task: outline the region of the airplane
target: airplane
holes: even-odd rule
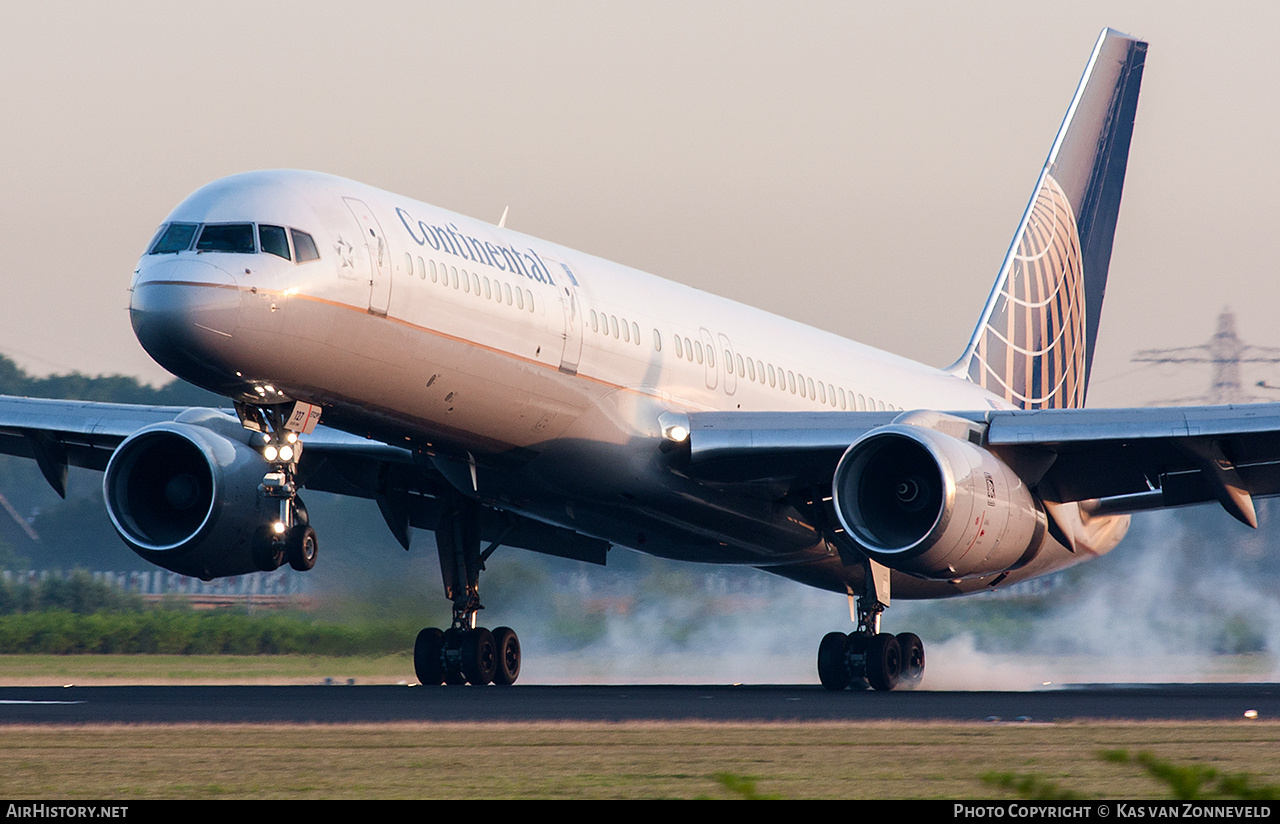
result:
[[[1256,527],[1253,497],[1280,494],[1280,406],[1086,410],[1084,406],[1147,45],[1108,29],[1099,36],[971,338],[952,367],[928,367],[750,307],[506,228],[374,188],[317,172],[283,170],[242,173],[210,183],[184,199],[165,219],[132,274],[130,316],[139,343],[169,372],[230,399],[235,412],[0,397],[0,451],[31,458],[60,494],[70,465],[101,470],[107,511],[120,537],[144,559],[174,572],[206,579],[316,563],[319,543],[299,491],[318,490],[372,499],[405,550],[416,528],[434,532],[452,626],[422,629],[414,645],[414,670],[422,684],[513,684],[521,671],[520,639],[510,627],[480,627],[480,570],[500,545],[602,564],[613,546],[673,559],[754,567],[848,597],[855,630],[826,634],[817,651],[818,680],[830,690],[918,686],[926,660],[919,635],[880,630],[892,598],[944,598],[1006,587],[1102,555],[1122,540],[1133,511],[1218,500],[1234,517]]]

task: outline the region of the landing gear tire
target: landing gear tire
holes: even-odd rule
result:
[[[925,664],[924,647],[921,639],[913,633],[901,633],[896,636],[901,652],[901,675],[899,686],[905,689],[914,689],[922,680]]]
[[[849,688],[854,691],[862,692],[871,688],[865,675],[867,648],[871,637],[861,632],[852,632],[847,637],[847,653],[849,664],[850,679]]]
[[[254,543],[252,553],[254,564],[260,571],[269,572],[278,569],[285,562],[285,549],[283,543],[273,534],[269,528],[263,528]]]
[[[829,691],[842,691],[850,685],[851,677],[849,666],[849,636],[839,632],[831,632],[824,636],[818,649],[818,673],[821,684]]]
[[[886,633],[881,633],[870,637],[867,643],[865,662],[865,677],[872,688],[878,691],[890,691],[899,683],[902,666],[902,653],[897,637]]]
[[[497,653],[496,664],[496,669],[492,680],[495,685],[506,686],[513,684],[519,676],[521,662],[521,650],[518,638],[514,630],[508,627],[499,627],[493,631],[493,638]]]
[[[443,682],[448,685],[462,685],[467,681],[458,664],[462,643],[463,631],[455,628],[443,631],[444,655],[444,665]]]
[[[318,551],[318,542],[315,530],[308,525],[298,525],[291,530],[285,546],[285,556],[293,569],[299,571],[308,571],[314,567]]]
[[[511,685],[519,675],[521,654],[519,642],[515,632],[507,627],[501,627],[493,632],[483,628],[471,629],[452,628],[444,631],[434,628],[422,629],[415,642],[414,655],[415,672],[421,684],[432,686],[441,684],[456,685],[467,683],[478,686],[489,684]]]
[[[818,672],[820,681],[827,690],[838,691],[846,689],[887,691],[899,686],[910,689],[918,683],[923,672],[924,655],[922,642],[914,634],[906,633],[896,636],[885,633],[871,635],[861,632],[847,634],[832,632],[823,637],[818,650]]]
[[[445,669],[443,660],[444,638],[443,632],[436,628],[426,628],[419,633],[415,642],[414,657],[415,672],[420,683],[427,686],[438,686],[443,682]]]
[[[462,639],[460,664],[462,672],[468,683],[478,686],[486,685],[493,681],[498,664],[497,650],[492,633],[486,628],[477,628],[465,632]]]

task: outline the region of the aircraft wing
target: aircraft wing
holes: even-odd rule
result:
[[[113,452],[129,436],[150,425],[175,421],[192,410],[187,407],[175,407],[0,396],[0,453],[29,458],[36,461],[45,477],[59,494],[65,496],[65,478],[68,465],[103,471]],[[413,457],[407,450],[324,427],[319,427],[307,440],[307,449],[315,459],[334,457],[384,463],[413,464]],[[224,409],[221,414],[235,421],[234,412]]]
[[[1009,410],[948,413],[951,417],[972,423],[982,433],[980,445],[1008,464],[1043,499],[1054,503],[1085,502],[1087,511],[1103,515],[1219,500],[1236,518],[1256,527],[1251,498],[1280,495],[1280,403],[1251,405],[1120,409]],[[916,413],[754,413],[710,412],[689,414],[689,474],[708,481],[801,486],[828,483],[846,449],[865,434]]]
[[[223,410],[0,396],[0,453],[33,459],[54,490],[65,497],[68,466],[104,471],[116,450],[129,438],[147,427],[178,423],[209,429],[222,438],[249,444],[255,434],[243,429],[233,410]],[[448,496],[458,481],[456,467],[444,459],[418,455],[407,449],[321,425],[306,437],[298,475],[302,488],[375,500],[395,538],[408,549],[411,527],[436,529],[442,496]],[[505,513],[488,510],[481,524],[481,536],[505,545],[602,564],[609,544],[560,528]]]
[[[34,459],[52,487],[64,498],[68,465],[103,471],[113,451],[129,435],[145,426],[175,419],[185,408],[0,396],[0,453]]]

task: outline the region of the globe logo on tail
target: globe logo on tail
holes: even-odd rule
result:
[[[1054,178],[1046,172],[1029,216],[1017,242],[1015,252],[992,311],[982,331],[969,368],[969,378],[990,391],[1025,409],[1078,408],[1084,404],[1086,368],[1086,318],[1081,246],[1076,219],[1069,199]]]

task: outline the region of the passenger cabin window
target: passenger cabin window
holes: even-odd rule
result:
[[[253,254],[256,250],[254,239],[253,224],[210,224],[203,227],[196,245],[197,252],[215,252]]]
[[[263,252],[273,254],[288,260],[292,260],[284,227],[261,224],[259,228],[259,242]]]
[[[320,259],[320,255],[316,246],[314,239],[307,233],[294,229],[290,229],[294,247],[296,251],[298,264]]]
[[[189,249],[197,229],[199,225],[186,223],[173,223],[168,226],[153,245],[149,254],[157,254],[176,253]]]

